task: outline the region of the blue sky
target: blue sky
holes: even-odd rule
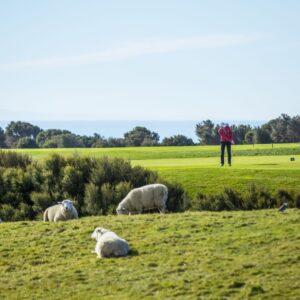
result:
[[[80,119],[95,120],[199,120],[207,119],[218,120],[268,120],[284,113],[292,115],[299,114],[300,102],[300,1],[210,0],[205,1],[197,0],[106,1],[96,0],[79,1],[72,0],[30,1],[0,0],[0,120],[76,120]]]

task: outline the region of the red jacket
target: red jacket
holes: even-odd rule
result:
[[[221,140],[221,142],[232,142],[233,140],[233,136],[232,129],[227,125],[224,127],[219,128],[218,132]]]

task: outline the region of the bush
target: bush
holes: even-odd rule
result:
[[[295,207],[300,209],[300,194],[297,194],[295,197]]]
[[[49,207],[55,204],[55,203],[50,197],[48,193],[44,192],[32,192],[31,195],[31,200],[33,204],[32,207],[34,212],[38,214],[38,213],[42,213]]]
[[[144,167],[138,166],[134,166],[131,171],[129,180],[132,184],[134,187],[138,187],[149,184],[157,182],[158,178],[158,174],[157,173],[143,168]]]
[[[0,168],[0,205],[4,206],[2,210],[6,220],[11,220],[32,219],[40,216],[46,208],[64,199],[69,198],[75,201],[75,205],[80,215],[105,215],[111,213],[115,213],[116,206],[128,193],[131,189],[153,183],[159,182],[157,173],[143,168],[139,166],[132,167],[130,161],[119,158],[108,158],[110,157],[95,158],[79,157],[76,153],[71,157],[66,158],[57,154],[53,154],[41,163],[33,162],[25,156],[12,152],[8,155],[2,153],[2,161],[6,168]],[[167,204],[168,211],[183,211],[187,206],[187,197],[183,188],[175,183],[165,182],[169,189],[169,196]]]
[[[15,148],[38,148],[38,146],[35,141],[34,139],[27,137],[22,137],[24,138],[20,138],[16,144]]]
[[[31,206],[25,203],[21,202],[19,206],[15,211],[13,219],[14,221],[27,220],[32,220],[34,216],[34,214],[33,210]]]
[[[15,209],[11,206],[13,205],[7,204],[2,204],[0,207],[0,218],[4,221],[11,221],[14,219]]]
[[[28,155],[15,152],[16,151],[4,151],[0,150],[0,167],[9,168],[20,168],[24,169],[31,164],[31,159]]]
[[[280,206],[283,202],[288,202],[289,207],[295,207],[300,206],[300,195],[296,196],[291,192],[283,190],[279,190],[274,196],[268,191],[263,188],[259,187],[254,184],[250,184],[245,194],[241,194],[229,188],[225,188],[223,192],[217,195],[207,195],[199,193],[195,197],[193,209],[198,210],[218,211],[229,210],[248,210],[259,209],[276,208]]]
[[[293,194],[292,192],[281,189],[277,191],[278,204],[280,205],[287,202],[289,207],[293,207],[295,203],[294,199]]]
[[[112,211],[111,212],[115,210],[117,203],[114,203],[114,192],[113,188],[110,183],[106,183],[101,186],[101,203],[102,205],[101,210],[102,215],[107,215],[108,211]]]
[[[101,213],[101,205],[102,207],[101,200],[101,195],[98,187],[93,183],[90,183],[86,185],[85,190],[84,203],[84,207],[83,212],[88,215],[100,215]]]
[[[169,212],[181,212],[189,208],[189,199],[187,194],[181,185],[177,183],[170,183],[163,180],[160,180],[160,182],[166,185],[168,189],[168,197],[166,205]]]

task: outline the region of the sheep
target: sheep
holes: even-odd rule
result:
[[[139,188],[136,188],[130,191],[127,195],[119,204],[116,210],[118,215],[123,214],[130,214],[136,212],[141,214],[144,210],[148,210],[157,208],[161,213],[166,213],[166,203],[168,195],[168,189],[165,185],[161,184],[149,184],[151,185],[146,185]]]
[[[50,207],[45,210],[43,218],[44,221],[55,221],[53,222],[61,221],[65,221],[71,219],[78,219],[78,214],[76,209],[73,205],[71,200],[63,200],[62,202],[58,202],[58,204]]]
[[[127,241],[121,238],[113,232],[107,229],[99,227],[97,227],[94,231],[91,236],[91,238],[96,240],[97,242],[95,247],[95,251],[92,251],[92,253],[97,254],[97,258],[114,257],[126,256],[128,253],[130,249]]]

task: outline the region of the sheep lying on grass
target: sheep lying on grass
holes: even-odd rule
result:
[[[99,227],[97,227],[92,234],[91,237],[97,241],[95,248],[95,251],[91,252],[97,254],[98,258],[126,256],[128,253],[130,249],[127,241],[123,239],[118,236],[113,232],[107,229]]]
[[[166,203],[168,195],[168,190],[166,186],[162,184],[149,184],[151,185],[146,185],[142,187],[131,190],[128,194],[119,204],[116,210],[117,214],[122,214],[141,213],[145,210],[158,209],[162,213],[166,213]]]
[[[62,202],[58,202],[59,204],[50,207],[45,210],[43,218],[44,221],[53,221],[55,222],[60,221],[64,221],[72,219],[78,219],[78,214],[76,209],[73,205],[72,201],[70,200],[63,200]]]

